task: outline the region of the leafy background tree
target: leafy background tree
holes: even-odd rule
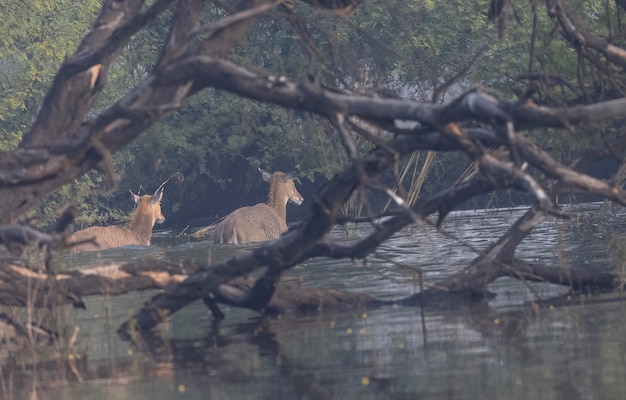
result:
[[[498,20],[489,21],[487,0],[461,1],[387,1],[363,3],[349,18],[330,17],[297,2],[292,13],[272,14],[259,20],[263,27],[239,46],[234,57],[245,65],[258,66],[295,80],[313,79],[332,87],[357,93],[383,93],[387,89],[406,99],[440,102],[481,83],[496,94],[515,92],[520,96],[529,85],[536,91],[535,98],[552,105],[609,98],[623,92],[624,82],[614,74],[602,74],[581,54],[576,54],[555,29],[555,21],[544,12],[535,11],[534,2],[510,2]],[[127,189],[152,191],[172,173],[179,170],[187,177],[183,187],[167,190],[164,202],[168,221],[180,223],[203,216],[209,219],[223,215],[236,207],[264,200],[266,188],[255,168],[288,170],[298,163],[302,169],[300,185],[305,195],[348,162],[330,126],[319,118],[209,89],[191,98],[181,110],[165,118],[115,156],[115,168],[121,179],[116,190],[107,193],[105,179],[95,171],[48,197],[39,210],[44,221],[55,216],[57,207],[71,200],[80,207],[78,222],[86,226],[124,220],[132,206]],[[5,33],[0,41],[0,150],[14,148],[34,119],[53,75],[65,57],[72,53],[102,5],[97,0],[81,2],[29,0],[17,3],[0,0],[1,27]],[[156,49],[165,41],[171,11],[134,37],[110,71],[109,84],[93,111],[94,115],[121,98],[148,74],[155,62]],[[593,141],[604,140],[622,126],[598,126],[559,136],[548,130],[533,132],[538,142],[547,144],[559,159],[574,159],[578,150]],[[596,0],[569,2],[582,10],[583,23],[592,31],[608,37],[619,27],[619,15],[614,3]],[[454,184],[472,165],[463,155],[440,155],[430,162],[424,190]],[[492,204],[502,205],[522,200],[505,196]],[[414,162],[423,167],[425,158],[416,161],[402,160],[403,166]],[[207,10],[207,21],[221,17]]]
[[[52,78],[63,60],[72,53],[89,28],[91,23],[100,10],[102,2],[95,0],[82,1],[79,6],[74,2],[67,0],[49,2],[44,0],[17,2],[1,0],[0,5],[0,28],[3,33],[0,39],[0,89],[3,93],[0,97],[0,150],[11,150],[17,146],[25,129],[29,127],[37,114],[44,95]]]

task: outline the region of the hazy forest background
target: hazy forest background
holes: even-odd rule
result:
[[[554,20],[545,12],[533,12],[537,1],[520,1],[508,4],[502,16],[489,15],[489,0],[365,1],[346,18],[295,3],[299,15],[306,16],[309,46],[283,15],[270,13],[259,20],[261,28],[236,47],[231,59],[247,67],[261,66],[295,81],[314,79],[350,92],[444,103],[478,85],[486,87],[489,93],[503,100],[514,101],[532,86],[535,101],[555,107],[612,98],[623,93],[626,82],[623,74],[613,74],[585,59],[555,28]],[[79,205],[76,222],[80,225],[106,224],[125,220],[132,206],[126,189],[153,191],[170,174],[177,170],[185,175],[185,185],[167,189],[163,207],[169,226],[207,223],[239,206],[265,200],[266,184],[259,179],[256,168],[289,170],[298,163],[301,168],[299,189],[307,200],[320,185],[350,162],[334,130],[325,118],[241,97],[224,91],[209,88],[190,97],[176,113],[170,113],[114,155],[114,170],[121,179],[115,191],[105,191],[105,176],[95,170],[46,197],[36,209],[43,224],[54,221],[59,207],[69,202]],[[101,10],[102,1],[30,0],[15,2],[0,0],[2,38],[0,45],[0,150],[14,150],[35,120],[46,93],[62,62],[71,56]],[[148,76],[168,35],[173,9],[167,10],[145,29],[134,35],[109,70],[107,84],[90,114],[99,115]],[[423,152],[401,162],[406,169],[406,187],[424,178],[423,192],[453,185],[472,171],[472,162],[460,152],[430,154]],[[563,165],[576,158],[580,150],[621,130],[622,124],[614,123],[568,131],[535,128],[527,134]],[[602,38],[614,38],[616,30],[622,30],[619,2],[603,0],[569,1],[587,29]],[[509,206],[526,200],[514,191],[477,199],[467,206]],[[203,19],[208,22],[223,18],[222,13],[208,7]],[[289,208],[290,220],[299,219],[310,207]],[[364,152],[373,144],[354,136]],[[418,179],[418,173],[425,163],[430,167],[427,174]],[[605,164],[596,166],[594,174],[602,177]]]

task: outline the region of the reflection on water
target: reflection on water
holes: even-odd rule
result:
[[[528,303],[540,295],[548,298],[564,291],[551,285],[525,285],[505,278],[489,286],[498,296],[488,304],[473,305],[454,311],[391,307],[368,310],[324,313],[312,316],[287,316],[272,320],[261,319],[252,312],[224,307],[227,319],[215,324],[200,301],[173,316],[140,346],[121,341],[114,331],[155,292],[137,293],[112,298],[94,297],[86,299],[87,310],[66,309],[63,320],[69,333],[75,325],[81,327],[75,349],[87,355],[79,360],[43,362],[35,368],[29,359],[7,360],[1,367],[0,398],[5,399],[276,399],[467,399],[488,398],[503,399],[622,398],[626,392],[626,325],[626,303],[617,295],[594,296],[569,306],[545,307],[534,313]],[[398,234],[365,263],[314,259],[292,270],[285,279],[315,286],[338,288],[388,299],[405,297],[419,290],[419,276],[421,272],[427,285],[464,266],[476,256],[469,247],[484,249],[496,235],[503,232],[523,211],[513,210],[458,212],[449,217],[444,228],[462,241],[440,235],[427,227],[413,227]],[[596,216],[598,205],[577,206],[575,221],[546,221],[519,248],[518,257],[564,268],[609,268],[612,260],[607,246],[613,235],[623,233],[625,214],[613,212],[602,222]],[[148,256],[163,258],[193,257],[199,260],[221,260],[246,249],[212,245],[204,242],[190,243],[169,233],[160,233],[150,248],[113,249],[97,254],[70,255],[59,261],[73,267]],[[331,234],[340,237],[344,234],[338,231]]]

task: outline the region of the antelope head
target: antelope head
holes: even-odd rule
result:
[[[165,218],[162,213],[161,208],[161,202],[163,195],[163,189],[161,186],[152,196],[148,195],[140,196],[129,190],[137,207],[136,212],[136,216],[148,217],[151,221],[152,227],[156,223],[160,224],[164,222]]]
[[[160,224],[165,221],[165,217],[162,215],[161,206],[161,202],[163,195],[164,185],[174,178],[179,183],[184,181],[184,177],[182,173],[176,172],[163,182],[156,190],[152,196],[148,195],[140,196],[130,191],[132,195],[137,208],[136,214],[138,218],[145,218],[150,220],[152,228],[156,222]]]
[[[297,168],[286,174],[279,173],[283,176],[279,176],[277,182],[273,183],[273,174],[258,168],[259,171],[262,175],[264,181],[270,183],[272,192],[275,191],[280,193],[281,197],[284,195],[284,204],[291,202],[297,205],[301,205],[303,201],[303,198],[296,188],[293,179],[297,176],[299,169],[298,165]],[[275,185],[279,187],[271,187]]]

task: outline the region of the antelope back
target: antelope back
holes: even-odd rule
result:
[[[287,230],[286,219],[286,203],[292,202],[298,205],[302,204],[303,198],[296,188],[293,180],[297,174],[297,169],[287,174],[281,172],[269,173],[259,168],[262,178],[270,184],[267,204],[261,203],[254,206],[240,208],[232,212],[218,225],[215,233],[214,242],[220,244],[240,244],[272,240],[277,238]]]
[[[287,228],[286,224],[270,206],[264,203],[261,203],[254,206],[243,207],[232,212],[217,226],[214,239],[214,243],[221,244],[242,244],[254,242],[261,242],[271,240],[279,237]]]
[[[102,250],[110,248],[121,247],[129,245],[141,245],[146,246],[150,245],[153,227],[155,223],[161,223],[165,221],[165,217],[162,214],[160,205],[164,190],[160,189],[153,195],[145,195],[139,196],[130,191],[136,207],[132,214],[130,223],[125,226],[118,225],[106,227],[95,226],[80,230],[71,235],[69,239],[69,243],[84,242],[70,247],[68,250],[71,253]]]

